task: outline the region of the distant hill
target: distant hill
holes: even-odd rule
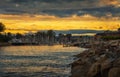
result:
[[[93,33],[101,33],[105,31],[103,30],[53,30],[57,33],[56,34],[62,33],[63,34],[69,34],[67,33],[76,34],[80,34]],[[42,30],[45,31],[47,30]]]

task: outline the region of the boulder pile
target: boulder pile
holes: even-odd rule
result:
[[[114,44],[106,42],[107,43],[102,43],[102,45],[98,44],[100,45],[92,45],[94,46],[89,49],[75,56],[79,58],[78,60],[72,63],[72,69],[71,73],[72,73],[71,77],[120,77],[120,46],[117,41],[116,44]]]

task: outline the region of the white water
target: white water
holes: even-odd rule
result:
[[[0,76],[3,77],[7,76],[8,77],[69,77],[71,69],[70,64],[71,63],[73,62],[73,55],[75,55],[83,51],[84,49],[76,47],[63,47],[59,45],[55,45],[57,46],[15,46],[1,47],[0,50]]]

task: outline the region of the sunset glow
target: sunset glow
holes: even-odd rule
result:
[[[100,18],[98,20],[98,18],[88,15],[80,16],[76,16],[74,15],[70,17],[66,17],[62,18],[53,16],[43,15],[45,16],[39,15],[32,16],[26,15],[0,15],[1,19],[0,19],[6,26],[6,32],[14,32],[12,33],[21,32],[33,31],[44,30],[51,30],[49,29],[56,30],[64,30],[79,29],[101,30],[115,30],[120,27],[120,21],[116,19],[118,18],[108,19],[107,20]]]
[[[120,0],[84,0],[86,1],[82,0],[5,0],[0,2],[0,22],[4,23],[6,27],[6,32],[10,32],[14,33],[18,32],[22,33],[30,31],[47,30],[51,30],[49,29],[56,30],[71,30],[75,29],[80,30],[80,29],[91,30],[115,30],[120,27]]]

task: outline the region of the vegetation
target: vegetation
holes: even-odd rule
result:
[[[0,32],[3,32],[5,29],[5,25],[4,24],[0,22]]]
[[[118,32],[120,32],[120,28],[118,28]]]
[[[22,41],[22,43],[31,44],[36,44],[34,45],[39,44],[46,44],[51,45],[57,43],[63,44],[61,43],[66,42],[70,42],[71,38],[71,34],[65,34],[67,35],[61,34],[60,33],[57,37],[56,34],[53,30],[49,30],[47,31],[39,31],[35,33],[31,33],[23,34],[24,35],[17,33],[18,34],[14,34],[8,33],[4,35],[0,35],[2,36],[1,40],[4,41],[8,42],[9,40],[9,42],[18,43],[16,42]]]
[[[55,32],[53,30],[49,30],[48,29],[47,34],[49,41],[54,41],[56,33],[55,35]]]
[[[72,34],[66,34],[66,36],[69,42],[71,40]]]
[[[0,33],[0,42],[6,42],[9,38],[5,35]],[[0,22],[0,32],[3,32],[5,29],[5,25],[4,24]]]
[[[115,40],[120,39],[120,36],[103,36],[102,39],[105,40]]]
[[[0,42],[7,42],[12,39],[12,37],[11,33],[6,33],[8,34],[0,34]]]
[[[31,33],[23,34],[18,33],[14,34],[10,33],[6,33],[4,32],[5,33],[0,33],[0,42],[5,42],[6,43],[10,42],[15,43],[20,42],[25,43],[29,44],[27,43],[32,44],[49,44],[50,45],[56,43],[63,44],[64,43],[71,42],[71,40],[72,34],[62,34],[60,33],[57,37],[56,34],[53,30],[49,30],[47,31],[39,31],[35,33]],[[5,25],[2,23],[0,23],[0,32],[3,32],[5,29]]]

